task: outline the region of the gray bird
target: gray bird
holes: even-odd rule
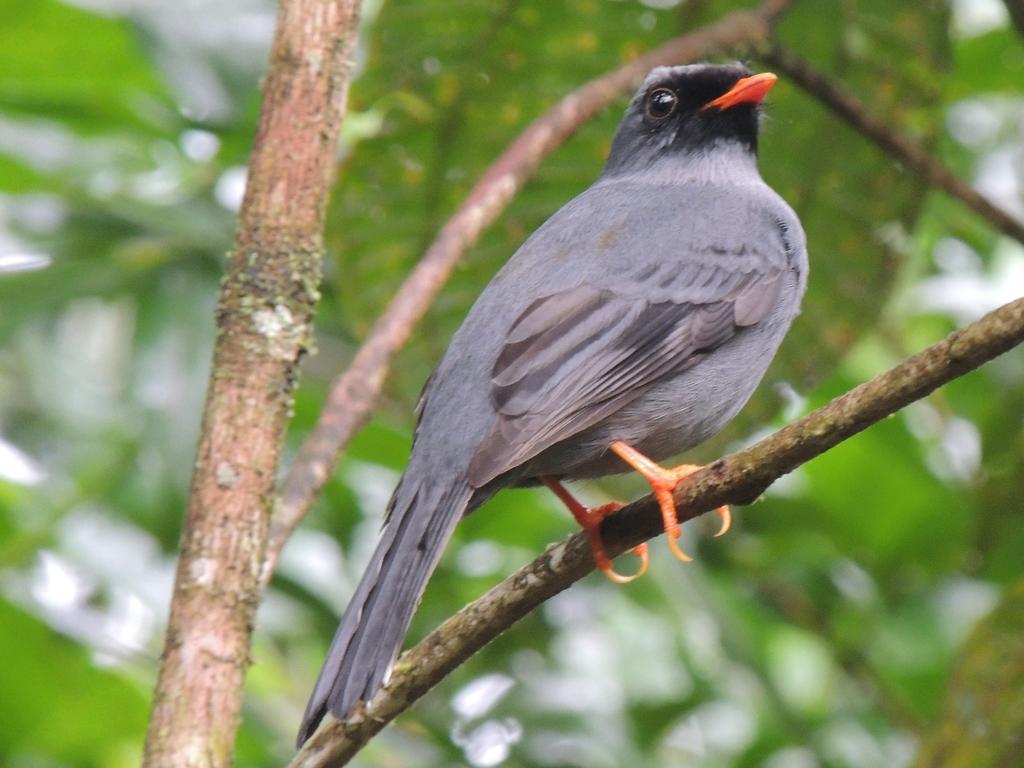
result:
[[[389,503],[380,541],[342,619],[309,702],[297,740],[301,746],[328,711],[343,718],[359,700],[369,700],[386,680],[423,590],[458,522],[503,487],[546,484],[562,497],[590,535],[598,567],[619,581],[601,547],[599,523],[610,507],[589,511],[570,497],[560,482],[638,469],[647,477],[661,502],[669,542],[681,558],[671,490],[693,467],[665,469],[653,463],[702,443],[732,419],[752,395],[798,310],[808,271],[804,233],[795,212],[762,180],[756,164],[760,103],[777,78],[769,73],[755,75],[740,65],[695,65],[654,68],[634,96],[616,133],[608,161],[596,182],[555,214],[522,245],[480,295],[423,390],[411,458]]]

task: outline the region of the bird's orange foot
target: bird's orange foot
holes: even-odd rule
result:
[[[648,568],[648,552],[646,543],[635,547],[632,551],[641,561],[639,569],[632,575],[624,576],[615,571],[611,561],[605,550],[600,531],[601,523],[606,516],[622,507],[622,503],[614,502],[595,508],[589,508],[574,498],[557,479],[546,477],[541,480],[567,507],[588,536],[596,566],[611,581],[621,584],[626,584],[643,575]]]
[[[663,519],[664,529],[672,552],[679,560],[692,561],[691,557],[681,550],[676,541],[680,535],[680,530],[673,493],[675,489],[682,480],[702,468],[700,465],[685,464],[672,468],[665,468],[653,461],[622,441],[616,441],[610,444],[610,449],[643,476],[649,484],[659,504]],[[723,505],[716,510],[721,518],[721,527],[715,537],[723,535],[731,528],[731,512],[729,506]]]

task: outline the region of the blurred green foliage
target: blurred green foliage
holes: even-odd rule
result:
[[[979,765],[1012,765],[1019,761],[1024,745],[1024,730],[1021,726],[1021,712],[1024,707],[1024,579],[1008,588],[998,608],[972,633],[953,671],[951,683],[944,704],[939,728],[935,728],[918,758],[919,766],[942,765],[951,768],[968,768]]]
[[[12,766],[117,766],[138,763],[214,332],[212,305],[240,194],[275,7],[269,0],[211,0],[181,5],[119,0],[0,0],[0,656],[0,763]],[[733,534],[712,543],[702,522],[688,526],[686,545],[699,560],[680,566],[655,542],[651,575],[623,590],[594,576],[530,616],[463,667],[359,755],[363,766],[901,766],[950,726],[956,696],[982,684],[1001,703],[1019,699],[1019,676],[973,675],[970,658],[957,662],[969,632],[1020,576],[1024,555],[1024,356],[1017,350],[791,474],[739,517]],[[725,0],[472,0],[367,2],[363,37],[328,228],[328,256],[316,355],[306,365],[288,452],[313,424],[326,389],[445,219],[500,150],[559,96],[626,59],[739,5]],[[761,143],[763,175],[798,209],[808,229],[813,272],[804,311],[761,393],[735,427],[699,454],[708,457],[829,399],[989,308],[1024,293],[1024,250],[933,191],[784,80],[773,92]],[[429,369],[482,285],[531,230],[596,177],[622,104],[608,110],[557,151],[466,259],[395,366],[376,418],[356,439],[317,508],[289,546],[259,617],[238,764],[281,765],[340,611],[372,546],[386,499],[408,452],[414,400]],[[1024,211],[1024,47],[998,2],[804,2],[780,24],[780,39],[856,92],[870,110],[921,143],[1009,210]],[[413,623],[414,639],[573,527],[570,518],[542,491],[509,491],[461,525]],[[1015,622],[995,619],[974,635],[971,654],[1007,647]],[[595,500],[641,492],[628,477],[579,489]],[[1022,727],[1013,707],[986,723],[996,734]]]

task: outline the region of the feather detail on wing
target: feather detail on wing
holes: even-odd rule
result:
[[[725,343],[744,327],[754,325],[768,315],[777,302],[782,282],[782,269],[772,268],[742,273],[706,266],[708,272],[697,285],[699,297],[682,296],[652,301],[585,284],[541,298],[529,306],[511,327],[492,371],[491,398],[497,412],[496,421],[474,455],[469,468],[469,482],[477,488],[620,409],[661,378],[677,374],[700,361],[704,355]]]

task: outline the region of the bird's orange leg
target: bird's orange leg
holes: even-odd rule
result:
[[[541,477],[542,481],[565,505],[588,536],[596,566],[612,581],[621,584],[629,583],[646,572],[648,565],[648,553],[646,544],[641,544],[632,550],[640,559],[641,563],[637,572],[629,576],[622,576],[614,570],[612,563],[605,551],[600,531],[600,524],[606,516],[622,507],[622,503],[614,502],[595,508],[589,508],[574,498],[559,481],[551,477]]]
[[[673,492],[682,480],[702,468],[700,465],[685,464],[672,468],[663,467],[622,441],[615,441],[608,447],[647,480],[659,504],[662,514],[664,527],[671,551],[679,560],[692,561],[691,557],[681,550],[676,542],[680,532]],[[724,535],[731,526],[731,510],[726,504],[716,509],[722,520],[721,527],[716,536]]]

